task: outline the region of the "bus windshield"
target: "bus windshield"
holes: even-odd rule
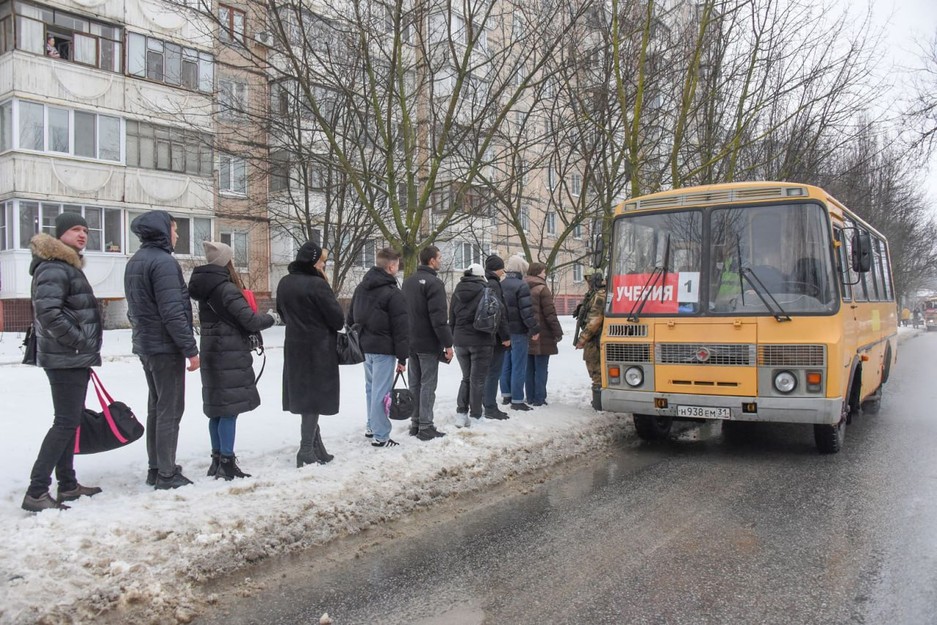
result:
[[[828,221],[821,205],[802,203],[646,213],[626,214],[616,222],[609,299],[609,313],[631,315],[638,309],[641,315],[820,314],[833,312],[837,307]]]

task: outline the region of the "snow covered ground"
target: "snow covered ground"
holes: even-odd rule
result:
[[[548,405],[527,413],[512,412],[510,421],[482,421],[463,431],[454,427],[455,397],[461,375],[457,363],[441,366],[435,423],[449,436],[425,443],[407,435],[408,422],[395,422],[393,436],[401,445],[391,449],[374,449],[364,437],[364,366],[341,367],[341,414],[321,418],[324,442],[336,461],[324,466],[294,467],[299,437],[299,417],[280,411],[283,327],[266,331],[267,367],[260,384],[262,407],[239,418],[236,449],[241,467],[254,477],[230,482],[205,477],[210,451],[207,420],[202,414],[199,373],[187,374],[186,414],[182,422],[177,459],[194,485],[171,491],[156,491],[145,485],[146,455],[143,439],[121,450],[75,458],[80,482],[103,487],[103,494],[73,502],[71,510],[28,514],[20,509],[32,464],[53,417],[47,378],[41,369],[19,365],[22,334],[0,334],[0,374],[2,381],[0,432],[0,623],[93,623],[97,614],[119,606],[134,610],[134,622],[188,622],[211,597],[201,592],[199,582],[273,555],[294,551],[395,518],[449,496],[483,487],[606,445],[632,426],[626,416],[594,412],[589,405],[590,385],[581,356],[571,345],[573,318],[561,319],[567,334],[551,364]],[[140,362],[131,355],[130,331],[107,331],[104,342],[104,364],[97,372],[112,395],[131,406],[144,421],[147,391]],[[99,409],[92,391],[86,405]]]

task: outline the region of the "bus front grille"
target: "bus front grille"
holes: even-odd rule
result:
[[[607,336],[614,337],[648,337],[648,326],[645,324],[610,324],[607,329]]]
[[[650,345],[642,343],[623,344],[621,343],[606,343],[606,361],[611,362],[644,363],[651,363],[650,352]]]
[[[751,344],[724,344],[660,343],[655,346],[655,359],[658,364],[678,364],[730,366],[752,366],[755,361],[755,347]]]
[[[760,345],[758,351],[758,365],[770,367],[788,366],[801,367],[826,367],[826,355],[825,346],[821,345]]]

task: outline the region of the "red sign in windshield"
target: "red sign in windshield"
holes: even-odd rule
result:
[[[676,314],[681,311],[681,305],[697,304],[699,300],[698,284],[699,280],[699,272],[672,272],[664,276],[657,275],[652,281],[650,273],[618,275],[613,277],[611,295],[611,313],[628,314],[641,308],[643,313]],[[646,296],[646,300],[642,308],[640,303]]]

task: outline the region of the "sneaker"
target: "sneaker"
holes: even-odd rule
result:
[[[508,414],[496,408],[492,409],[486,409],[484,415],[486,419],[497,420],[506,420],[510,418]]]
[[[146,483],[149,486],[155,486],[157,482],[158,472],[158,468],[149,468],[147,472]],[[175,465],[175,472],[180,473],[182,469],[181,465]]]
[[[47,509],[69,510],[69,506],[64,505],[52,498],[48,491],[37,497],[33,497],[26,493],[21,506],[24,510],[37,513]]]
[[[364,435],[366,438],[373,438],[373,433],[370,427],[367,427],[365,432]]]
[[[386,440],[388,441],[372,441],[371,446],[381,448],[386,447],[392,447],[397,446],[400,444],[391,439]]]
[[[88,487],[77,484],[75,488],[64,491],[60,489],[57,494],[57,502],[73,501],[78,499],[82,496],[90,497],[102,492],[101,487]]]
[[[454,424],[458,428],[470,428],[471,424],[470,418],[467,413],[464,414],[460,413],[456,415]]]
[[[531,406],[539,407],[548,405],[548,402],[544,401],[535,401],[530,403]]]
[[[419,440],[424,441],[428,441],[437,438],[445,437],[445,433],[438,431],[434,426],[430,426],[420,430],[418,434],[416,435]]]
[[[419,432],[419,425],[417,424],[412,424],[412,422],[409,428],[409,432],[408,432],[410,436],[417,436]]]
[[[157,490],[164,490],[175,489],[187,485],[193,484],[193,482],[177,471],[172,476],[168,477],[159,474],[156,481],[155,488]]]
[[[532,410],[531,406],[530,406],[525,403],[511,403],[511,409],[513,410],[524,411],[528,411]]]
[[[509,396],[503,396],[501,402],[504,406],[511,403],[511,397]]]

